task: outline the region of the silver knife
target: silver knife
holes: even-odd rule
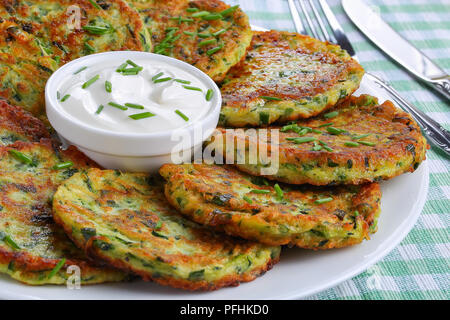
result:
[[[343,0],[342,3],[345,11],[352,21],[368,38],[393,59],[400,64],[410,72],[431,86],[450,100],[450,76],[429,58],[394,30],[369,6],[361,0]]]

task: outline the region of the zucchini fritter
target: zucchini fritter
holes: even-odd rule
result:
[[[375,183],[359,186],[353,186],[322,189],[311,187],[289,190],[287,186],[271,186],[263,179],[246,175],[230,167],[204,164],[184,165],[166,164],[160,170],[160,174],[166,179],[165,194],[170,203],[181,212],[195,221],[232,235],[251,240],[255,240],[268,245],[294,245],[308,249],[327,249],[345,247],[360,243],[376,230],[377,219],[379,214],[381,193],[379,184]]]
[[[342,49],[338,46],[295,33],[275,31],[268,32],[256,32],[245,60],[231,69],[221,89],[223,97],[223,104],[220,121],[221,125],[230,127],[265,126],[275,122],[285,122],[313,116],[331,107],[356,91],[360,84],[364,72],[363,68]]]
[[[16,106],[12,106],[3,101],[0,100],[0,144],[5,146],[13,143],[17,141],[24,141],[37,142],[44,138],[50,138],[50,135],[44,124],[39,120],[21,108]]]
[[[8,100],[11,104],[21,106],[37,116],[44,116],[44,92],[45,84],[52,72],[65,63],[85,55],[101,52],[120,50],[151,51],[151,42],[150,37],[138,13],[131,9],[125,1],[119,0],[99,0],[95,1],[83,0],[0,0],[0,96]]]
[[[69,240],[61,228],[54,223],[52,216],[51,200],[58,185],[81,168],[94,165],[78,151],[74,149],[56,152],[50,140],[42,140],[42,143],[17,142],[7,147],[0,147],[0,272],[8,274],[13,278],[27,284],[33,285],[56,284],[65,284],[71,274],[67,274],[67,268],[74,265],[79,267],[81,272],[80,284],[91,284],[114,281],[120,281],[127,278],[127,274],[108,268],[97,267],[87,260],[86,256]],[[52,168],[56,165],[69,161],[73,162],[73,166],[60,169]]]
[[[182,60],[193,65],[206,73],[216,81],[221,81],[230,68],[243,58],[251,40],[252,34],[247,15],[238,7],[231,7],[219,0],[128,0],[130,4],[138,10],[151,33],[155,53],[166,55]]]
[[[251,281],[272,267],[279,259],[280,248],[263,246],[263,245],[230,238],[213,232],[183,217],[170,207],[165,198],[160,182],[146,174],[124,174],[117,171],[92,169],[77,174],[62,184],[55,195],[53,202],[55,219],[65,230],[75,243],[92,257],[99,258],[116,267],[136,273],[146,280],[151,280],[164,285],[191,290],[212,290],[227,286],[237,285],[241,282]]]
[[[397,108],[389,100],[380,105],[375,97],[364,95],[359,97],[352,97],[328,112],[317,117],[292,123],[283,127],[268,127],[277,130],[279,137],[279,143],[273,144],[270,129],[266,135],[259,135],[260,129],[253,135],[227,130],[237,142],[227,146],[227,142],[234,140],[218,139],[217,142],[223,143],[227,163],[235,163],[239,169],[254,175],[261,175],[264,161],[259,160],[249,164],[250,146],[273,153],[279,152],[279,167],[277,172],[267,178],[293,184],[331,185],[344,184],[359,184],[390,179],[406,172],[414,172],[426,157],[427,143],[418,125],[409,114]],[[221,134],[225,133],[225,129],[220,129]]]

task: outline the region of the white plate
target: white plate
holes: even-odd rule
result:
[[[298,249],[284,249],[281,258],[281,262],[265,275],[250,283],[243,284],[239,287],[222,289],[214,292],[202,293],[192,293],[161,286],[153,283],[136,282],[132,283],[109,284],[83,287],[79,290],[72,290],[56,286],[34,287],[23,285],[3,275],[0,275],[0,298],[9,299],[221,299],[225,300],[236,299],[292,299],[306,297],[334,286],[362,272],[381,259],[397,246],[413,227],[424,205],[428,191],[429,179],[428,162],[424,162],[414,174],[406,174],[387,182],[382,183],[382,210],[380,218],[378,231],[371,240],[350,248],[316,252]],[[363,80],[361,87],[356,94],[367,93],[380,97],[380,101],[386,100],[383,90],[371,86]]]

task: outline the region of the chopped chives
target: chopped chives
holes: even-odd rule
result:
[[[209,21],[218,20],[223,18],[224,17],[220,14],[208,14],[210,15],[206,15],[202,16],[202,19]]]
[[[222,34],[226,32],[228,30],[224,29],[222,29],[212,34],[214,37],[217,37]]]
[[[334,124],[332,123],[326,123],[328,124],[323,124],[317,127],[321,128],[331,126]]]
[[[89,2],[93,5],[91,6],[95,6],[93,7],[99,10],[102,8],[93,0],[89,0]]]
[[[134,67],[141,67],[135,63],[131,60],[128,59],[126,62],[130,65]]]
[[[97,115],[101,113],[104,108],[104,106],[102,105],[100,105],[95,113],[96,115],[97,113]]]
[[[203,90],[200,88],[191,86],[183,85],[184,88],[188,90],[198,91],[202,92]]]
[[[107,104],[113,107],[117,108],[121,110],[128,110],[128,108],[121,105],[113,102],[110,102]]]
[[[317,204],[322,204],[327,203],[333,201],[333,198],[332,197],[328,197],[328,198],[319,199],[314,202]]]
[[[82,87],[84,89],[86,89],[100,78],[100,77],[101,76],[97,75],[95,76],[83,84]]]
[[[166,82],[172,80],[172,78],[170,77],[165,77],[167,78],[162,78],[154,80],[153,82],[155,83],[159,83]]]
[[[8,245],[15,250],[17,250],[21,249],[19,245],[13,240],[12,239],[9,235],[3,234],[3,236],[0,240],[2,240]],[[0,231],[0,235],[1,237],[1,233]]]
[[[185,31],[183,31],[184,34],[190,36],[194,36],[197,34],[195,32]]]
[[[156,115],[150,112],[145,112],[143,113],[135,114],[128,116],[132,119],[136,120],[152,117]]]
[[[303,136],[309,132],[308,128],[304,128],[302,129],[298,132],[299,137],[300,136]]]
[[[49,273],[48,278],[49,279],[53,278],[61,269],[65,264],[66,262],[66,258],[62,258],[64,259],[61,259],[51,272]]]
[[[284,193],[280,186],[277,184],[275,184],[274,187],[275,191],[277,194],[277,196],[280,200],[283,199],[284,195]]]
[[[110,26],[99,26],[91,25],[87,25],[82,27],[84,30],[92,34],[98,35],[102,35],[113,32],[114,29]]]
[[[189,118],[179,110],[175,110],[176,115],[177,114],[183,119],[187,122],[188,120],[189,122]]]
[[[371,136],[371,134],[364,134],[362,135],[357,136],[353,137],[352,136],[352,140],[358,140]]]
[[[314,142],[314,145],[312,149],[310,150],[315,151],[320,151],[322,150],[322,146],[320,145],[316,142]]]
[[[174,81],[179,83],[186,84],[191,84],[191,81],[180,79],[174,79]]]
[[[187,8],[186,11],[190,13],[197,12],[200,10],[198,8],[190,7],[191,8]]]
[[[125,107],[126,106],[130,108],[137,109],[144,109],[144,106],[138,104],[130,103],[125,103]]]
[[[346,131],[344,130],[333,127],[327,127],[328,134],[329,133],[333,135],[339,135]]]
[[[330,119],[335,117],[339,115],[339,112],[335,111],[333,112],[332,112],[324,114],[324,116],[326,119]]]
[[[227,16],[231,14],[239,8],[239,5],[234,5],[236,6],[233,6],[220,12],[220,15],[224,16],[223,17]]]
[[[127,76],[132,75],[136,75],[140,72],[136,71],[124,71],[123,70],[122,75]]]
[[[70,94],[67,94],[64,96],[63,97],[61,100],[61,102],[64,102],[70,98]]]
[[[54,166],[53,167],[54,170],[58,170],[65,169],[69,168],[73,166],[73,162],[71,161],[67,161],[69,162],[65,162],[57,164]]]
[[[294,142],[295,144],[299,144],[311,142],[316,141],[317,139],[313,137],[301,137],[297,138],[286,138],[286,140]]]
[[[211,89],[208,89],[207,93],[206,94],[206,99],[207,101],[211,101],[213,97],[214,93],[215,92]]]
[[[260,96],[260,98],[271,101],[282,101],[282,99],[281,98],[266,96]]]
[[[198,36],[200,38],[208,38],[212,37],[212,34],[208,33],[199,33]]]
[[[243,198],[247,203],[252,204],[253,203],[252,199],[251,199],[247,196],[244,195]]]
[[[350,142],[345,142],[345,146],[352,147],[357,147],[361,145],[357,142],[352,142],[348,141]]]
[[[109,81],[105,81],[105,90],[110,93],[112,92],[112,83]]]
[[[210,56],[216,53],[222,49],[223,48],[223,44],[221,44],[221,45],[211,49],[207,51],[207,55]]]
[[[319,140],[319,142],[323,147],[324,149],[330,152],[333,152],[334,150],[328,146],[328,144],[323,141]]]
[[[250,191],[251,193],[260,194],[268,194],[272,191],[268,190],[262,190],[258,189],[254,189]]]
[[[359,145],[360,144],[373,147],[376,146],[376,143],[369,142],[363,141],[359,141]]]
[[[74,73],[74,75],[78,74],[87,69],[87,67],[85,66],[79,69],[79,70]]]
[[[197,12],[191,15],[192,17],[197,18],[210,15],[210,12],[206,11],[199,11],[201,12]]]
[[[152,77],[152,81],[154,81],[161,77],[161,76],[165,73],[161,72]]]
[[[123,68],[122,73],[129,72],[139,72],[143,70],[143,67],[139,66],[136,67],[124,69]]]
[[[198,44],[199,46],[200,47],[201,47],[213,44],[217,42],[217,40],[215,39],[208,39],[210,40],[206,40],[202,41]]]
[[[165,32],[176,31],[180,30],[179,29],[178,27],[168,27],[170,28],[166,28]]]
[[[32,164],[33,162],[32,158],[31,158],[23,153],[13,149],[9,150],[9,153],[15,157],[18,160],[26,164]]]
[[[312,129],[312,133],[313,132],[317,134],[322,134],[323,132],[319,130],[315,129]]]
[[[126,63],[121,64],[118,68],[117,70],[116,68],[116,72],[121,72],[129,65]]]

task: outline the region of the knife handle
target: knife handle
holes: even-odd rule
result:
[[[443,78],[437,79],[435,79],[431,81],[431,85],[438,91],[442,94],[448,99],[450,100],[450,77],[448,76]]]
[[[423,112],[401,97],[399,93],[390,85],[385,81],[379,78],[372,74],[366,74],[367,78],[375,83],[381,88],[388,92],[391,97],[395,100],[402,109],[410,113],[413,117],[419,124],[428,140],[447,154],[447,156],[450,156],[450,132],[445,129],[437,122]]]

